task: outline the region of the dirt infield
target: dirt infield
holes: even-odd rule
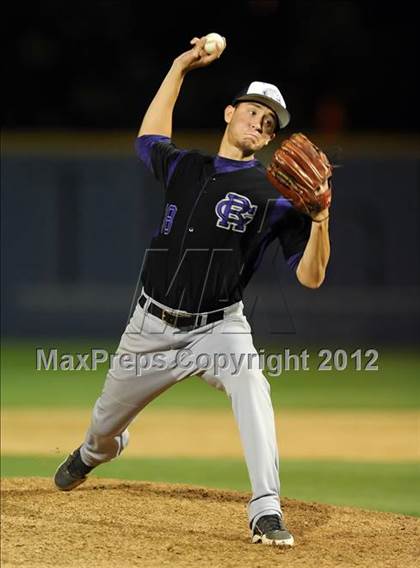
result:
[[[419,459],[420,414],[416,411],[344,411],[288,410],[277,413],[276,424],[282,458],[301,459],[342,459],[364,461],[398,461]],[[130,427],[131,439],[125,455],[133,457],[192,457],[196,458],[231,457],[243,457],[242,449],[233,415],[230,411],[152,410],[145,409]],[[2,453],[14,455],[48,455],[67,454],[83,439],[90,420],[90,411],[75,409],[5,409],[2,414]]]
[[[2,481],[2,566],[59,567],[83,568],[93,566],[104,568],[141,566],[147,568],[167,566],[176,567],[228,568],[317,567],[415,567],[418,561],[420,530],[420,519],[406,516],[330,506],[284,499],[283,505],[288,526],[295,536],[296,547],[284,551],[271,547],[250,544],[245,512],[248,494],[176,485],[103,480],[99,483],[92,480],[71,493],[60,493],[53,488],[51,480],[42,478],[10,478]]]

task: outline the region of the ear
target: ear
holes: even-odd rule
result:
[[[276,133],[273,133],[270,137],[270,139],[266,142],[266,146],[267,145],[273,141],[276,137]]]
[[[229,124],[231,120],[235,110],[235,107],[231,105],[228,105],[225,109],[224,114],[224,118],[226,123]]]

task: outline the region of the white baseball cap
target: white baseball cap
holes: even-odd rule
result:
[[[274,85],[269,83],[258,81],[253,81],[250,85],[237,94],[232,103],[234,106],[239,102],[253,101],[258,102],[270,108],[276,114],[280,128],[286,127],[290,120],[290,113],[287,111],[285,101],[279,89]]]

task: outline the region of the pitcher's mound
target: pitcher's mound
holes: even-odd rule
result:
[[[295,535],[296,547],[287,550],[261,545],[252,545],[247,527],[246,506],[249,494],[188,486],[112,480],[89,479],[85,484],[69,493],[58,492],[48,478],[10,478],[2,481],[3,504],[2,517],[2,566],[55,567],[160,567],[164,566],[211,568],[316,567],[414,567],[418,558],[420,519],[387,513],[382,513],[282,499],[288,529]]]

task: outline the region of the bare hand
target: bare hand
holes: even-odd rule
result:
[[[200,38],[194,37],[190,42],[193,47],[189,50],[183,53],[174,60],[174,64],[181,66],[181,71],[185,74],[194,69],[207,66],[215,60],[219,58],[223,50],[216,45],[216,50],[211,54],[209,54],[203,49],[206,42],[206,35]]]

